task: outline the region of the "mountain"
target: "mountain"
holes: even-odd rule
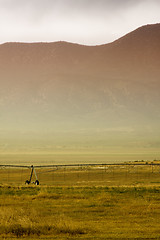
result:
[[[1,141],[3,146],[4,139],[12,139],[21,138],[34,139],[34,135],[47,138],[51,138],[56,143],[59,134],[65,143],[72,137],[72,142],[76,142],[77,139],[83,139],[80,141],[85,141],[87,136],[88,141],[93,140],[107,143],[106,146],[113,137],[117,144],[121,145],[122,140],[131,138],[133,144],[137,144],[136,139],[143,135],[141,142],[144,146],[159,144],[158,136],[160,124],[160,66],[160,24],[143,26],[115,41],[111,43],[98,46],[86,46],[65,42],[43,43],[6,43],[0,45],[0,103]],[[55,140],[53,136],[57,136]]]

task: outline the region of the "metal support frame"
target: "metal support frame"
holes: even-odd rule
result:
[[[33,165],[30,167],[31,169],[30,179],[28,180],[26,180],[25,184],[30,184],[32,179],[33,173],[34,172],[36,179],[36,181],[31,183],[34,183],[32,184],[39,185],[39,181],[35,170],[35,167]]]

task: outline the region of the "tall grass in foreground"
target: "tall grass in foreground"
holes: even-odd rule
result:
[[[18,237],[16,238],[27,236],[31,236],[52,235],[61,235],[59,234],[73,235],[71,236],[85,234],[87,231],[85,227],[81,226],[78,222],[76,223],[71,220],[66,218],[66,216],[61,216],[53,221],[43,222],[44,221],[38,222],[37,219],[38,216],[29,218],[30,217],[23,215],[26,213],[21,213],[25,211],[24,210],[20,213],[18,213],[12,209],[8,209],[10,213],[6,215],[6,211],[2,209],[0,213],[0,216],[3,217],[1,221],[0,232],[1,235],[12,235]]]
[[[56,200],[57,201],[60,199],[58,194],[50,194],[44,189],[37,191],[37,189],[32,187],[28,188],[29,192],[25,192],[27,188],[21,188],[3,187],[0,192],[1,196],[0,200],[1,204],[0,213],[0,236],[15,236],[18,238],[28,236],[59,235],[69,235],[74,236],[79,235],[86,234],[88,230],[84,224],[74,220],[74,221],[69,217],[60,212],[58,215],[54,216],[50,215],[50,212],[52,212],[52,206],[49,207],[47,203],[48,201],[51,203]]]
[[[0,187],[0,237],[4,239],[17,238],[21,239],[25,237],[33,239],[92,239],[159,239],[160,237],[158,216],[160,215],[160,187],[8,187]]]

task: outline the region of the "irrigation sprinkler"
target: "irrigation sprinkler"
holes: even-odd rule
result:
[[[6,181],[11,182],[13,178],[13,180],[18,182],[19,183],[20,181],[18,180],[17,179],[20,174],[17,170],[19,168],[25,169],[29,169],[30,173],[30,174],[26,181],[23,177],[26,172],[25,170],[23,174],[21,172],[21,183],[23,180],[26,185],[34,184],[35,185],[39,185],[39,180],[36,173],[38,170],[38,177],[39,175],[44,176],[41,178],[41,182],[45,183],[46,181],[52,184],[53,184],[53,180],[56,184],[62,181],[62,176],[64,176],[63,179],[64,182],[69,181],[71,180],[71,176],[74,180],[75,178],[75,174],[78,174],[78,183],[79,185],[80,177],[80,172],[77,173],[73,171],[69,172],[71,173],[70,176],[68,171],[67,173],[67,169],[73,169],[78,168],[82,170],[84,170],[81,176],[83,176],[85,180],[90,181],[92,181],[94,176],[95,171],[88,171],[90,170],[95,170],[97,169],[98,171],[104,169],[104,172],[102,170],[102,174],[105,172],[107,175],[103,175],[101,180],[106,178],[103,177],[107,177],[107,182],[110,175],[108,174],[112,172],[112,177],[111,182],[113,179],[113,177],[116,177],[117,169],[124,169],[123,173],[129,174],[128,170],[133,168],[138,170],[135,171],[137,174],[139,167],[145,166],[149,166],[149,164],[152,168],[151,171],[154,172],[152,167],[157,167],[156,169],[160,168],[160,163],[158,162],[154,163],[150,162],[146,163],[140,163],[130,162],[128,163],[107,163],[95,164],[97,163],[90,164],[92,163],[86,164],[88,163],[80,164],[67,164],[39,165],[34,165],[29,166],[25,165],[0,165],[0,169],[6,169],[11,168],[15,169],[13,173],[14,176],[9,178],[9,171],[7,175],[7,173],[2,173],[0,170],[0,183]],[[59,170],[56,175],[55,173],[54,176],[54,181],[52,172],[56,172],[54,171]],[[65,169],[62,171],[59,169]],[[87,170],[88,172],[86,176],[86,172]],[[42,171],[39,169],[43,169]],[[50,180],[51,178],[52,176],[52,180]],[[88,175],[87,179],[86,178]],[[5,181],[4,179],[5,176]]]
[[[30,179],[25,181],[25,184],[29,185],[31,183],[37,185],[39,185],[39,181],[34,167],[32,164],[31,169]],[[35,182],[31,182],[33,174],[33,172],[34,172],[36,179],[36,181]]]

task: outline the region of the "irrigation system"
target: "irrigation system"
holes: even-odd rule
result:
[[[65,168],[63,169],[70,168],[75,168],[90,167],[105,168],[105,169],[108,167],[118,167],[131,166],[135,167],[133,166],[159,166],[160,168],[160,163],[152,162],[151,163],[147,162],[131,162],[127,163],[109,163],[95,164],[97,163],[90,164],[85,163],[83,164],[64,164],[42,165],[38,165],[32,166],[34,165],[29,166],[25,165],[0,165],[0,168],[14,168],[29,169],[30,171],[30,175],[28,179],[25,182],[26,185],[32,184],[39,185],[40,183],[36,171],[36,169],[53,169],[51,168],[56,169]],[[35,176],[35,181],[32,181],[33,176]],[[50,171],[46,171],[46,173],[49,172],[54,171],[52,170],[48,170]]]

